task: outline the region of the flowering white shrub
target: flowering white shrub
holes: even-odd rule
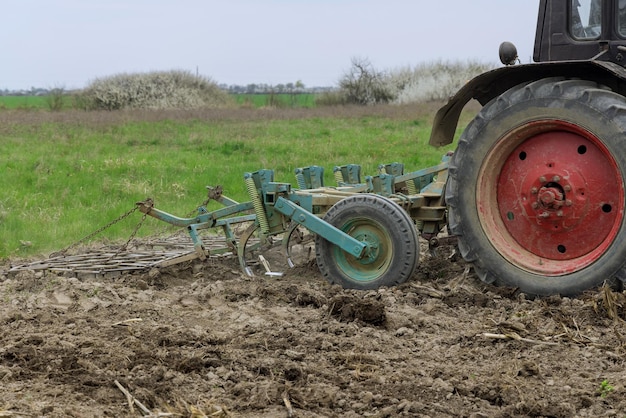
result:
[[[436,62],[417,66],[413,68],[404,68],[396,70],[390,72],[386,81],[395,92],[393,102],[401,104],[406,103],[439,100],[445,100],[456,93],[465,83],[478,75],[494,68],[494,66],[475,62]]]
[[[340,97],[349,103],[361,104],[392,103],[400,104],[440,100],[445,100],[456,93],[467,81],[484,72],[493,69],[494,65],[485,64],[471,61],[467,62],[444,62],[440,61],[422,64],[415,67],[404,67],[383,72],[375,69],[367,59],[353,59],[351,69],[340,79],[339,86]]]
[[[158,109],[181,108],[185,109],[207,107],[222,107],[231,102],[227,93],[223,92],[217,85],[209,79],[191,74],[185,71],[169,71],[161,72],[122,74],[96,79],[89,84],[82,92],[82,100],[86,108],[111,110],[122,109]]]

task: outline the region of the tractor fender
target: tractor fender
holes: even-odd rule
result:
[[[483,106],[512,87],[545,78],[552,77],[577,78],[577,79],[593,81],[606,86],[618,93],[626,96],[626,68],[608,61],[588,60],[581,61],[560,61],[502,67],[484,73],[467,82],[446,104],[437,111],[434,119],[429,144],[436,147],[448,145],[453,142],[461,112],[467,103],[473,99],[477,101]]]

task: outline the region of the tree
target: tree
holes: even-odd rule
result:
[[[345,75],[339,80],[339,85],[346,95],[348,103],[360,104],[367,105],[379,103],[386,103],[394,99],[393,95],[385,85],[384,81],[385,77],[384,73],[376,71],[368,59],[364,58],[352,58],[351,63],[351,67]]]

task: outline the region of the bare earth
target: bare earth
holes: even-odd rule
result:
[[[365,292],[346,290],[325,283],[314,263],[287,271],[283,277],[242,276],[235,259],[190,262],[165,269],[125,275],[114,279],[65,277],[61,275],[29,271],[8,274],[9,261],[0,266],[0,417],[136,417],[140,416],[229,417],[522,417],[626,417],[626,295],[602,289],[571,299],[557,297],[529,300],[513,290],[482,285],[463,261],[451,261],[445,250],[436,257],[423,254],[420,268],[412,280],[398,287]]]

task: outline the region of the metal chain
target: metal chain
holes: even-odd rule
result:
[[[66,255],[68,251],[89,240],[119,222],[126,218],[138,210],[139,206],[135,206],[130,210],[103,226],[72,244],[59,251],[50,254],[49,258]],[[138,231],[143,224],[148,214],[144,214],[139,222],[135,227],[126,243],[119,248],[108,260],[108,261],[115,257],[128,248],[128,246],[135,237]],[[199,206],[205,206],[215,197],[210,192],[208,198]],[[191,217],[197,210],[197,208],[188,213],[185,217]]]
[[[211,200],[218,200],[222,194],[222,187],[218,185],[218,186],[215,187],[207,186],[208,191],[208,195],[206,199],[202,202],[200,206],[198,206],[193,210],[189,212],[186,216],[187,218],[191,217],[194,213],[196,213],[199,207],[206,207]]]
[[[64,256],[71,249],[90,239],[131,215],[139,208],[136,206],[130,210],[103,226],[72,244],[68,246],[60,251],[50,254],[49,258],[60,256]],[[138,226],[135,229],[132,236],[133,238],[146,216],[145,213]]]
[[[126,243],[123,245],[113,254],[105,261],[105,263],[109,261],[110,261],[116,257],[123,251],[127,250],[128,246],[135,237],[139,229],[140,229],[144,222],[147,216],[147,213],[144,213],[141,219],[137,225],[135,227]]]
[[[210,202],[211,198],[212,197],[208,197],[208,198],[193,210],[188,213],[185,217],[189,218],[190,217],[194,214],[197,213],[199,207],[204,207]]]

